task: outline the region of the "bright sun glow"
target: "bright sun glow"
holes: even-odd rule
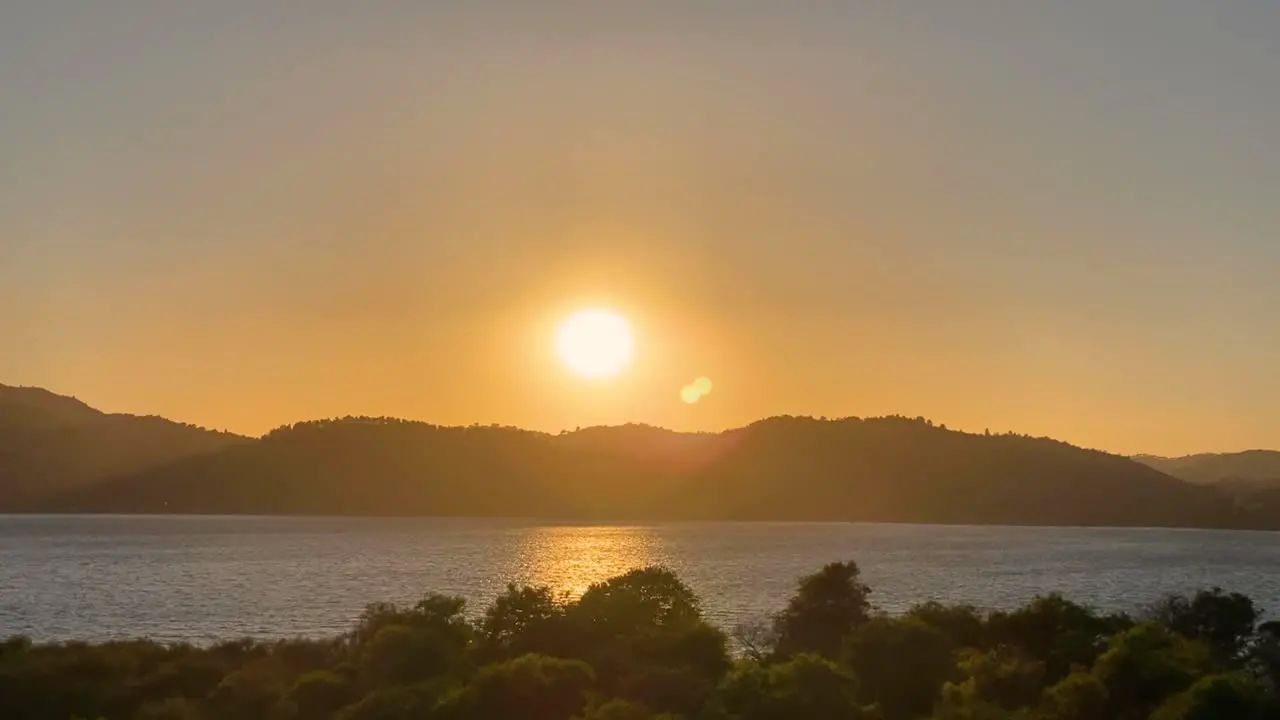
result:
[[[556,348],[562,360],[571,371],[580,376],[588,378],[601,378],[615,376],[624,369],[630,360],[633,352],[633,341],[630,327],[625,318],[615,312],[598,309],[578,311],[563,322],[556,337]]]

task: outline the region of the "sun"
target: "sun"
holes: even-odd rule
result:
[[[561,324],[556,337],[556,349],[561,359],[571,372],[585,378],[606,378],[616,376],[627,366],[633,356],[634,346],[631,328],[626,319],[614,311],[602,309],[587,309],[574,313]]]

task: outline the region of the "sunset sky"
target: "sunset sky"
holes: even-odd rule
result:
[[[1257,1],[903,2],[564,2],[136,1],[19,0],[0,4],[0,383],[44,386],[111,411],[149,413],[255,435],[284,422],[344,414],[396,415],[446,424],[499,423],[549,430],[632,420],[681,429],[722,429],[771,415],[924,415],[957,428],[1023,431],[1115,451],[1171,454],[1280,445],[1280,2]],[[617,378],[588,380],[569,373],[554,353],[557,322],[585,307],[611,307],[635,330],[633,361]],[[692,405],[680,393],[701,376],[716,389]]]

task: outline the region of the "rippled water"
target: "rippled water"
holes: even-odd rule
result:
[[[1248,594],[1274,614],[1280,614],[1280,533],[1167,530],[1029,528],[843,524],[766,524],[700,523],[639,526],[563,526],[521,521],[462,519],[403,519],[0,516],[0,636],[26,634],[38,639],[93,639],[140,636],[190,640],[332,634],[345,630],[369,601],[412,602],[427,590],[459,594],[481,607],[509,582],[537,583],[578,594],[593,582],[641,565],[660,563],[673,567],[701,595],[711,619],[725,626],[763,616],[784,604],[797,577],[831,561],[853,559],[860,563],[877,605],[892,612],[928,599],[967,602],[989,608],[1013,606],[1039,593],[1057,591],[1104,609],[1134,609],[1166,592],[1216,585]]]

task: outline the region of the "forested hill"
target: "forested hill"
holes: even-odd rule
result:
[[[394,514],[506,516],[612,520],[738,519],[887,521],[992,524],[1242,527],[1267,526],[1267,521],[1212,489],[1185,483],[1131,459],[1078,448],[1053,440],[1011,435],[974,435],[947,430],[920,419],[901,418],[824,420],[780,416],[719,434],[684,434],[643,426],[593,428],[557,436],[503,427],[445,427],[388,419],[353,418],[299,424],[274,431],[258,441],[184,459],[67,494],[47,509],[87,512]]]
[[[131,474],[197,454],[217,451],[249,439],[211,431],[155,417],[105,414],[74,398],[60,396],[41,389],[0,385],[0,512],[28,510],[46,505],[55,496],[117,476]]]
[[[1211,487],[1221,494],[1230,497],[1238,505],[1248,509],[1250,514],[1270,517],[1280,520],[1280,452],[1268,450],[1251,450],[1237,453],[1203,454],[1172,458],[1145,455],[1134,457],[1139,461],[1187,482]]]
[[[1245,452],[1200,454],[1172,458],[1146,455],[1136,456],[1135,459],[1168,474],[1190,482],[1209,485],[1224,485],[1245,488],[1280,487],[1280,451],[1266,450],[1250,450]]]

